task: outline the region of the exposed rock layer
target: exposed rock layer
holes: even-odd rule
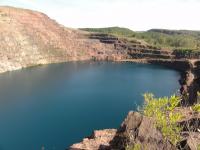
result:
[[[97,39],[90,39],[86,36],[88,33],[81,31],[64,27],[49,18],[49,17],[42,13],[34,11],[9,7],[0,7],[0,72],[10,71],[22,68],[41,64],[45,64],[78,60],[87,60],[96,57],[103,59],[107,59],[108,57],[113,60],[117,57],[121,57],[115,50],[114,45],[106,44],[101,42]]]
[[[86,32],[69,28],[65,28],[44,14],[39,12],[29,10],[21,9],[10,7],[0,7],[0,72],[10,71],[22,68],[41,64],[45,64],[78,60],[113,60],[136,59],[143,59],[141,58],[150,59],[171,59],[180,58],[175,54],[168,50],[162,50],[142,42],[137,40],[131,41],[126,40],[128,39],[118,38],[110,35],[102,34],[93,34]]]
[[[105,130],[95,131],[96,134],[93,135],[89,138],[84,139],[83,141],[77,144],[72,145],[69,149],[72,150],[112,150],[110,149],[117,150],[121,150],[126,149],[128,144],[130,149],[139,144],[141,150],[173,150],[177,149],[186,150],[197,150],[197,148],[200,143],[200,134],[198,130],[200,126],[200,114],[193,111],[187,107],[184,108],[177,108],[176,111],[182,113],[183,119],[179,123],[184,127],[181,133],[182,139],[177,147],[173,146],[170,142],[165,140],[160,131],[155,127],[154,120],[151,118],[146,117],[137,112],[130,112],[118,130],[110,129]]]

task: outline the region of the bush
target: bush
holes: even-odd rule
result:
[[[198,112],[200,112],[200,104],[194,104],[196,105],[192,106],[192,110]]]
[[[182,117],[183,116],[179,113],[175,112],[175,108],[177,107],[180,102],[180,97],[178,97],[174,95],[169,98],[167,97],[159,98],[155,98],[153,94],[149,93],[145,93],[147,94],[144,94],[145,103],[143,108],[143,112],[145,116],[151,117],[155,119],[155,124],[156,128],[160,130],[163,135],[165,139],[165,140],[169,140],[172,144],[176,145],[178,141],[182,140],[181,139],[180,132],[182,128],[181,127],[177,125],[177,123]]]
[[[134,144],[134,146],[128,147],[127,146],[126,150],[141,150],[142,149],[141,146],[142,148],[141,144]]]

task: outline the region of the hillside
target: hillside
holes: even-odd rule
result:
[[[55,21],[51,19],[46,15],[40,12],[12,7],[0,7],[0,73],[19,69],[31,66],[69,61],[86,60],[124,60],[132,58],[171,58],[176,57],[170,51],[160,50],[160,49],[149,44],[143,40],[138,38],[132,38],[136,33],[128,29],[115,27],[114,28],[94,29],[84,29],[85,31],[65,27],[59,24]],[[99,32],[95,34],[94,32]]]
[[[108,28],[84,28],[80,29],[83,30],[91,32],[96,32],[110,34],[120,37],[126,38],[131,40],[132,39],[137,40],[144,41],[150,45],[155,46],[159,48],[166,49],[171,49],[171,50],[175,49],[179,49],[183,50],[187,49],[192,50],[199,50],[200,48],[200,31],[179,30],[174,30],[156,29],[152,29],[147,31],[141,32],[135,32],[131,30],[126,28],[114,27],[110,27]]]
[[[92,32],[97,32],[107,34],[112,34],[117,36],[132,37],[135,33],[135,32],[127,28],[113,27],[109,27],[105,28],[82,28],[80,29],[85,31]]]
[[[144,32],[135,32],[129,29],[116,27],[91,29],[87,28],[79,30],[77,29],[67,28],[59,24],[55,21],[51,19],[46,15],[40,12],[12,7],[0,7],[0,73],[36,65],[53,63],[80,60],[121,60],[135,58],[140,58],[167,59],[188,57],[189,58],[199,58],[200,52],[195,50],[191,56],[190,51],[198,49],[200,44],[199,41],[200,33],[197,31],[185,31],[157,30],[151,30]],[[180,49],[183,51],[169,51],[173,49]]]
[[[0,7],[0,72],[10,71],[30,66],[34,66],[36,65],[63,62],[74,60],[86,60],[90,59],[97,54],[99,50],[112,49],[113,46],[103,44],[98,41],[100,40],[92,40],[87,38],[87,33],[82,31],[65,27],[60,25],[55,21],[49,18],[49,17],[42,13],[30,10],[22,9],[11,7]]]

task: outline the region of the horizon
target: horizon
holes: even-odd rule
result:
[[[197,0],[175,0],[177,1],[169,0],[161,0],[163,1],[155,0],[150,1],[146,0],[132,0],[125,0],[122,2],[119,0],[93,0],[92,2],[89,0],[79,0],[75,1],[55,0],[57,1],[49,0],[40,1],[34,0],[2,0],[0,3],[1,6],[8,6],[21,8],[33,10],[41,12],[47,14],[51,18],[57,21],[58,23],[71,28],[98,28],[115,27],[119,27],[128,28],[134,31],[146,31],[152,29],[184,30],[188,30],[199,31],[200,21],[197,19],[200,12],[198,9],[200,6],[200,2]]]

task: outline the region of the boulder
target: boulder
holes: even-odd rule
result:
[[[190,150],[199,150],[200,148],[200,133],[195,132],[191,132],[190,134],[189,132],[189,135],[187,139],[187,144]]]
[[[153,118],[147,117],[137,112],[132,112],[134,111],[129,112],[127,116],[123,122],[118,130],[114,129],[108,129],[104,130],[94,131],[93,135],[88,138],[83,139],[82,143],[75,144],[70,147],[70,150],[123,150],[127,149],[127,145],[131,149],[138,144],[141,150],[173,150],[177,149],[186,150],[196,150],[200,143],[200,130],[199,113],[192,111],[192,109],[188,107],[183,108],[178,108],[174,111],[179,112],[183,115],[183,118],[179,123],[183,128],[182,132],[181,130],[182,141],[180,141],[177,147],[175,146],[169,141],[165,139],[160,131],[155,127],[155,123]]]
[[[95,131],[94,132],[89,138],[84,138],[82,142],[75,144],[74,144],[68,149],[71,150],[97,150],[101,149],[103,150],[110,149],[110,141],[113,140],[113,139],[116,134],[117,130],[115,129],[107,129],[103,130]]]
[[[143,116],[140,113],[136,112],[129,112],[128,116],[122,124],[120,130],[119,128],[119,132],[124,132],[122,133],[124,137],[121,139],[124,141],[120,143],[125,143],[124,147],[127,145],[129,145],[129,147],[134,147],[134,145],[140,145],[141,149],[154,150],[172,150],[176,148],[169,142],[166,142],[163,137],[160,131],[155,127],[154,120],[151,118]]]

